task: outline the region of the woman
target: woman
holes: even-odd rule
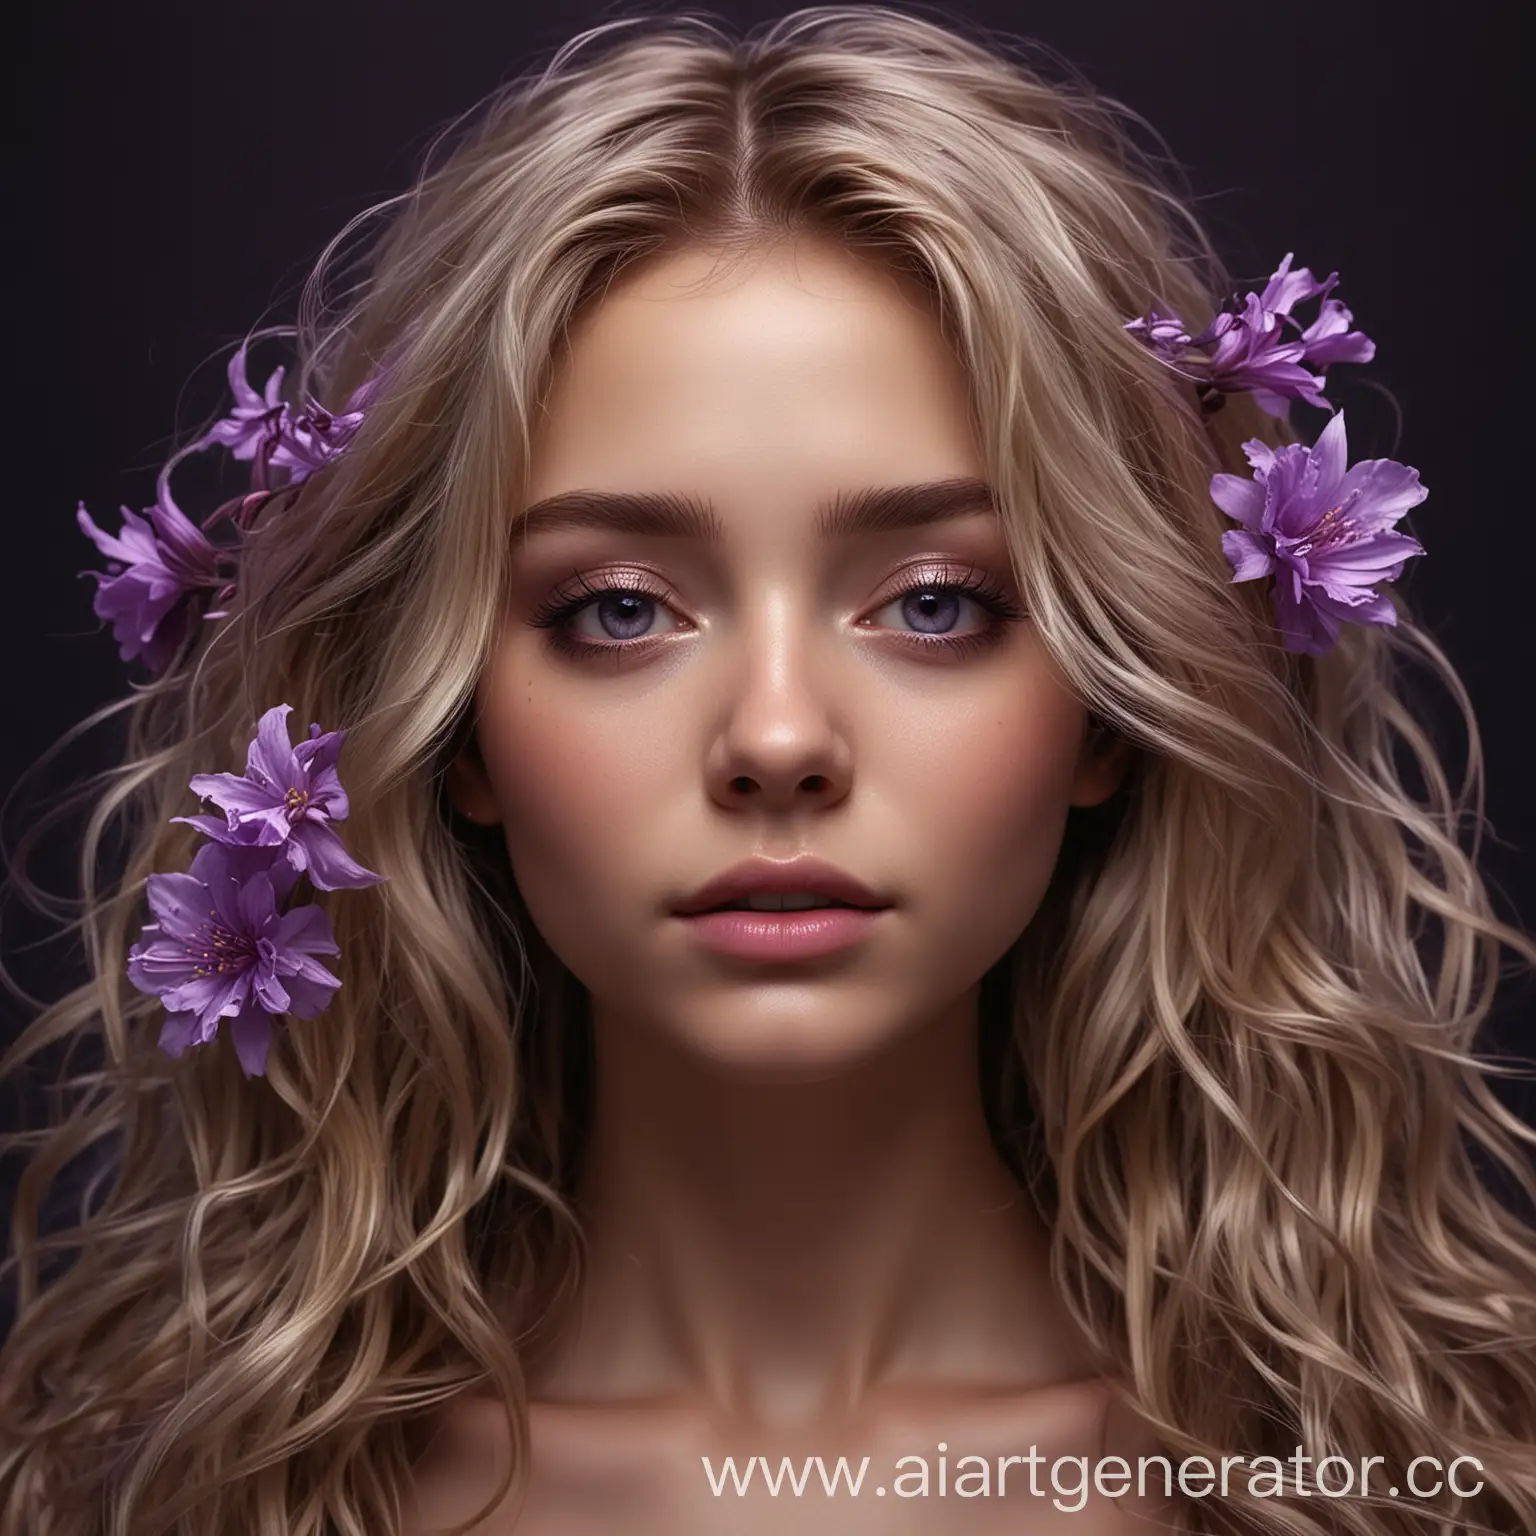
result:
[[[1285,416],[1292,399],[1327,409],[1322,367],[1371,357],[1327,282],[1287,261],[1238,302],[1195,222],[1139,161],[1104,106],[1041,80],[1003,49],[885,9],[800,11],[741,44],[698,21],[598,29],[495,102],[399,207],[346,307],[307,303],[296,389],[230,367],[237,409],[197,442],[252,462],[253,490],[201,530],[162,492],[148,522],[90,536],[113,559],[96,607],[156,678],[132,700],[132,759],[104,794],[84,857],[119,812],[140,829],[121,881],[86,898],[96,981],[37,1020],[8,1066],[62,1033],[100,1029],[108,1065],[22,1183],[20,1260],[37,1254],[36,1200],[74,1150],[116,1136],[115,1176],[62,1278],[21,1282],[18,1326],[0,1358],[6,1428],[0,1510],[37,1531],[761,1531],[1514,1529],[1536,1517],[1536,1244],[1476,1181],[1461,1131],[1517,1171],[1528,1132],[1497,1107],[1469,1046],[1492,1001],[1501,945],[1536,960],[1536,945],[1494,918],[1439,763],[1398,695],[1401,660],[1425,660],[1466,707],[1455,674],[1389,584],[1421,546],[1394,525],[1424,494],[1407,465],[1348,462],[1342,415],[1304,445]],[[1395,735],[1431,787],[1419,803],[1396,777]],[[1415,942],[1431,914],[1443,924],[1433,965]]]

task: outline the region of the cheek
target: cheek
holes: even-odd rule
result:
[[[909,765],[907,802],[912,839],[922,847],[935,886],[983,927],[1018,932],[1032,915],[1055,867],[1069,809],[1085,715],[1073,697],[1042,679],[1003,691],[988,705],[977,699],[964,714],[948,719],[943,750]]]
[[[552,942],[567,913],[591,912],[595,902],[624,893],[626,855],[637,845],[678,768],[664,758],[667,744],[620,707],[600,701],[589,689],[553,686],[530,664],[519,665],[514,656],[493,667],[481,685],[479,734],[482,753],[501,811],[508,850],[524,899]]]

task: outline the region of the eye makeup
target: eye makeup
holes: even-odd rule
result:
[[[635,569],[608,573],[592,579],[577,571],[570,582],[536,606],[527,623],[546,632],[549,649],[572,660],[583,661],[644,649],[678,630],[624,636],[624,627],[645,622],[647,607],[674,607],[677,601],[672,591],[651,572]],[[916,647],[920,652],[958,659],[990,648],[1004,638],[1008,627],[1028,615],[998,578],[975,567],[936,562],[907,570],[870,612],[876,614],[898,602],[908,622],[939,622],[968,600],[983,610],[990,621],[981,628],[957,634],[936,630],[891,630],[898,642]],[[592,608],[599,611],[599,624],[611,623],[622,632],[603,640],[577,634],[572,626],[579,617]],[[937,607],[937,613],[919,608],[912,599]],[[860,620],[858,628],[872,628],[867,620]]]

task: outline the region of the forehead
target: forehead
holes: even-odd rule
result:
[[[656,259],[614,286],[572,326],[535,429],[528,495],[530,503],[568,491],[681,491],[729,512],[758,505],[815,510],[842,489],[981,476],[965,370],[940,331],[926,297],[915,283],[836,247],[801,240],[724,262],[717,251],[693,248]]]

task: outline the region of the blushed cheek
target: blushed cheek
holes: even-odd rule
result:
[[[621,834],[624,809],[615,797],[616,776],[604,742],[584,739],[579,729],[571,730],[555,713],[520,703],[500,709],[486,722],[484,754],[502,811],[508,842],[518,868],[520,881],[537,878],[543,883],[562,875],[567,884],[580,883],[602,849]]]
[[[1022,930],[1048,885],[1059,852],[1069,808],[1082,725],[1082,713],[1068,696],[1032,697],[1028,692],[991,711],[977,710],[968,728],[955,732],[954,772],[932,786],[927,814],[937,843],[949,845],[948,867],[964,881],[959,903],[975,907],[974,921]]]
[[[543,938],[588,985],[598,984],[606,967],[616,960],[615,948],[653,898],[657,871],[640,868],[660,795],[657,776],[669,772],[638,721],[594,711],[581,693],[560,697],[557,685],[541,680],[529,687],[526,671],[487,687],[481,713],[482,754],[501,809],[507,848],[519,889]]]

